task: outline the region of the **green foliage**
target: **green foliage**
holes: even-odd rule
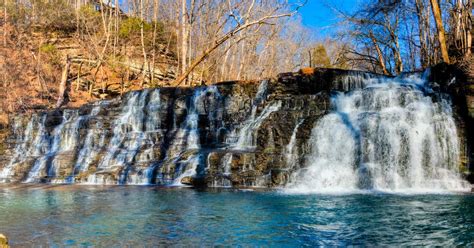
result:
[[[10,22],[15,24],[19,26],[25,26],[29,24],[26,22],[27,18],[31,15],[31,9],[23,5],[10,3],[11,4],[7,4],[7,9],[8,19]]]
[[[92,4],[82,5],[78,12],[79,19],[80,23],[79,28],[79,33],[101,33],[101,31],[103,27],[102,22],[102,18],[100,12],[96,11],[93,5]]]
[[[70,14],[74,12],[74,11],[70,5],[64,0],[37,0],[30,3],[20,3],[22,2],[9,3],[7,6],[8,20],[13,23],[24,28],[27,27],[34,27],[37,29],[45,30],[55,32],[55,31],[64,32],[71,32],[75,30],[74,16]]]
[[[271,153],[269,154],[274,153],[275,153],[275,150],[277,150],[273,147],[268,147],[264,149],[263,153]]]
[[[143,21],[142,19],[134,17],[128,17],[121,22],[119,30],[119,37],[124,39],[128,39],[140,34],[141,28],[143,24],[143,28],[144,32],[148,32],[152,30],[153,30],[153,26],[150,24]]]
[[[159,43],[165,44],[168,42],[168,38],[169,38],[166,34],[166,30],[164,25],[163,23],[158,21],[159,22],[152,22],[150,25],[152,30],[151,31],[152,33],[156,24],[156,44],[161,44]],[[150,40],[152,40],[151,38]]]
[[[89,4],[88,4],[80,7],[79,12],[79,16],[84,20],[100,20],[101,17],[100,12],[96,11],[93,5]]]
[[[60,57],[58,50],[54,44],[51,44],[48,43],[40,45],[39,50],[39,52],[46,56],[53,65],[59,65],[61,64]]]
[[[44,24],[44,28],[52,30],[62,31],[69,32],[73,32],[75,29],[75,21],[74,16],[70,13],[75,13],[71,6],[64,0],[43,0],[37,2],[41,5],[37,6],[43,11],[39,12],[40,17]]]
[[[332,66],[331,62],[326,49],[324,45],[320,44],[313,49],[311,53],[312,57],[312,61],[311,62],[313,67],[318,67],[331,68]]]
[[[45,43],[47,44],[42,44],[39,49],[40,52],[48,54],[57,54],[57,49],[54,44]]]

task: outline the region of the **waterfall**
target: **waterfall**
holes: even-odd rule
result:
[[[300,121],[299,121],[295,127],[290,138],[290,142],[288,144],[285,149],[286,150],[285,157],[286,162],[287,166],[287,169],[290,169],[296,166],[299,154],[297,150],[296,143],[296,136],[299,128],[304,121],[304,119]]]
[[[174,180],[173,185],[176,186],[184,186],[181,182],[182,179],[186,177],[194,177],[198,168],[198,166],[203,162],[201,162],[203,155],[201,154],[197,154],[199,155],[192,156],[185,161],[181,162],[186,165],[185,166],[181,166],[182,170],[178,172],[178,177]]]
[[[268,93],[268,81],[265,80],[260,83],[254,100],[252,106],[251,114],[249,118],[240,129],[237,138],[237,142],[233,145],[233,149],[242,151],[255,149],[256,132],[265,119],[269,117],[273,112],[278,111],[281,107],[282,103],[279,101],[266,105],[259,115],[257,117],[257,111],[259,106],[265,99]]]
[[[385,79],[375,84],[366,84],[360,88],[347,93],[338,93],[332,98],[333,111],[316,122],[309,140],[312,152],[305,157],[305,166],[296,173],[287,188],[287,192],[302,193],[329,193],[351,192],[361,190],[370,190],[392,192],[432,192],[465,190],[466,186],[459,174],[459,159],[460,147],[458,136],[449,101],[443,97],[437,102],[425,94],[427,91],[424,80],[416,75],[403,78]]]
[[[132,163],[140,149],[142,145],[146,140],[146,126],[144,122],[144,113],[149,93],[149,90],[145,90],[140,92],[138,91],[128,94],[123,104],[121,113],[114,123],[113,135],[107,148],[107,153],[99,163],[96,173],[89,176],[87,183],[99,183],[104,180],[103,175],[109,173],[113,173],[119,176],[117,183],[124,184],[128,174],[128,165]]]
[[[44,124],[46,117],[41,121],[41,125],[37,135],[37,139],[34,143],[36,147],[35,155],[37,155],[36,161],[25,182],[31,183],[41,181],[42,178],[54,178],[58,176],[59,161],[60,157],[68,154],[65,153],[74,153],[78,140],[79,130],[83,122],[83,118],[78,116],[78,110],[65,110],[62,116],[63,119],[59,125],[54,128],[51,136],[46,134]],[[62,182],[62,180],[58,180],[57,182]],[[41,147],[41,151],[37,148]]]
[[[243,153],[255,150],[258,130],[264,121],[274,112],[278,111],[282,107],[282,102],[278,101],[265,105],[262,111],[257,116],[258,109],[266,100],[268,93],[268,80],[262,80],[260,83],[252,103],[252,108],[249,116],[238,130],[238,135],[235,128],[227,139],[228,146],[226,149],[234,152]],[[232,187],[232,183],[230,179],[232,172],[231,170],[233,158],[233,153],[226,153],[221,160],[219,175],[212,183],[212,187],[223,187],[225,188]]]
[[[202,87],[195,89],[188,105],[186,117],[184,121],[180,127],[173,131],[174,135],[171,143],[167,150],[165,161],[173,161],[160,170],[159,177],[162,183],[166,183],[170,182],[174,185],[181,185],[181,180],[185,177],[195,177],[198,172],[198,168],[200,164],[204,163],[202,157],[204,156],[201,151],[201,134],[199,124],[201,117],[207,117],[206,123],[209,129],[208,132],[216,134],[212,140],[217,142],[217,131],[222,127],[222,109],[223,107],[222,98],[216,85],[207,87]],[[176,117],[173,117],[173,121],[175,122]]]
[[[281,107],[281,102],[279,101],[266,106],[265,107],[258,117],[253,112],[251,117],[239,131],[238,138],[237,142],[234,147],[235,150],[251,150],[255,148],[256,132],[265,119],[267,119],[273,112],[278,111]]]
[[[220,167],[219,176],[219,177],[212,181],[212,187],[221,188],[228,188],[232,187],[232,183],[230,179],[230,177],[232,173],[232,168],[233,154],[231,153],[227,153],[221,158],[222,163]]]
[[[35,115],[35,117],[31,118],[26,127],[24,133],[22,131],[22,118],[15,118],[13,126],[13,134],[15,138],[18,145],[15,148],[13,157],[10,161],[8,165],[0,171],[0,180],[3,182],[8,182],[9,178],[14,174],[13,170],[15,166],[23,161],[25,157],[27,157],[31,155],[30,147],[32,140],[34,137],[33,133],[35,124],[39,121],[37,119]]]
[[[375,191],[400,192],[453,191],[462,190],[466,187],[460,175],[460,166],[464,153],[462,141],[458,138],[465,130],[457,130],[450,99],[430,88],[421,75],[390,78],[362,72],[338,72],[329,72],[321,86],[317,78],[303,78],[289,74],[277,80],[264,80],[257,84],[226,82],[221,84],[191,88],[177,88],[167,87],[128,92],[119,98],[87,104],[80,108],[25,115],[12,118],[8,130],[1,130],[0,159],[0,182],[104,184],[163,185],[204,184],[216,187],[260,187],[285,186],[289,193]]]
[[[71,180],[74,180],[74,176],[76,173],[85,172],[89,169],[90,164],[91,164],[93,159],[98,155],[101,149],[104,145],[105,140],[105,136],[102,131],[103,123],[98,121],[94,126],[89,127],[85,140],[83,147],[80,149],[78,157],[75,164],[73,173],[71,176]],[[88,117],[88,121],[90,121],[96,117],[99,113],[102,107],[101,104],[99,104],[93,108],[90,115]],[[100,137],[97,139],[96,137]]]
[[[114,123],[113,135],[106,150],[106,154],[99,163],[96,174],[89,175],[86,184],[101,184],[108,181],[103,175],[109,173],[117,173],[119,177],[116,183],[123,184],[149,184],[151,181],[151,171],[154,165],[146,163],[138,168],[132,169],[132,164],[141,164],[143,156],[148,161],[156,159],[152,151],[161,135],[161,121],[159,113],[161,107],[160,92],[158,89],[133,92],[128,94],[121,107],[122,111]],[[83,149],[97,153],[98,149],[90,146],[87,142],[89,137],[86,137],[86,144]],[[80,171],[86,171],[88,167],[87,162],[85,166]],[[101,128],[99,122],[97,128]],[[102,143],[102,136],[99,143]],[[89,135],[94,136],[94,132]]]
[[[362,72],[354,71],[350,71],[347,75],[341,78],[339,82],[336,82],[336,86],[335,88],[341,91],[347,92],[352,90],[359,89],[372,85],[380,83],[383,79],[383,78],[373,74]]]

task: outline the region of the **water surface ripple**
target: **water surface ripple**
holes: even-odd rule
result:
[[[45,186],[1,186],[0,191],[0,233],[6,234],[11,240],[13,247],[43,244],[49,246],[144,246],[169,245],[190,246],[227,245],[287,247],[291,246],[338,245],[388,245],[392,246],[407,245],[465,246],[474,244],[474,194],[432,195],[355,194],[347,195],[288,195],[276,192],[256,192],[229,190],[198,191],[190,189],[147,187],[73,186]]]

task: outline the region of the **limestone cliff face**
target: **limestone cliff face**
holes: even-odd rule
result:
[[[308,142],[316,122],[331,110],[331,95],[335,91],[345,92],[362,87],[368,80],[382,76],[360,72],[339,70],[319,69],[309,74],[297,73],[280,74],[277,78],[258,82],[227,82],[195,88],[161,88],[130,92],[119,98],[86,105],[78,109],[66,109],[26,116],[13,117],[8,128],[2,131],[4,139],[0,144],[0,180],[4,182],[34,182],[112,184],[187,184],[223,187],[277,187],[286,184],[294,172],[304,165],[305,155],[309,153],[311,148]]]

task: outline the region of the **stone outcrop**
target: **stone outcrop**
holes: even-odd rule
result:
[[[225,82],[206,87],[188,88],[178,88],[168,87],[130,92],[119,98],[85,105],[78,109],[63,109],[50,112],[14,117],[10,122],[10,126],[1,132],[8,133],[0,146],[0,180],[7,182],[36,182],[114,184],[179,184],[201,186],[236,187],[278,187],[286,184],[295,170],[300,168],[310,148],[308,141],[315,123],[331,109],[331,95],[335,90],[344,92],[363,87],[365,80],[383,76],[362,72],[331,69],[318,69],[308,72],[280,74],[277,78],[258,82]],[[465,119],[459,117],[460,123]]]
[[[474,184],[474,131],[472,127],[474,127],[474,58],[471,58],[470,61],[465,61],[451,65],[444,64],[444,63],[434,66],[431,70],[429,81],[432,82],[434,90],[446,93],[450,95],[456,115],[455,115],[460,132],[460,138],[462,141],[462,150],[464,153],[462,159],[463,166],[471,172],[467,176],[470,182]]]

